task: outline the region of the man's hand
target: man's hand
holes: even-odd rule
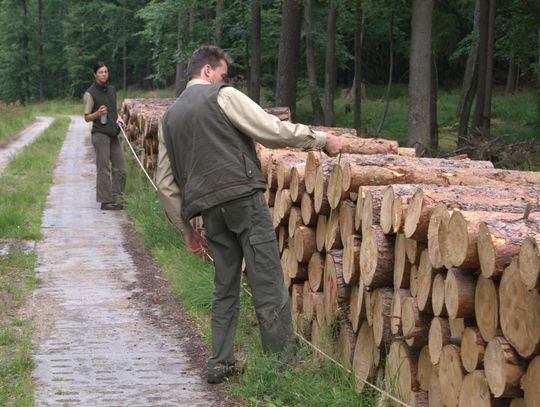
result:
[[[192,253],[198,256],[202,257],[206,256],[207,252],[207,245],[205,240],[200,233],[194,230],[185,233],[184,238],[186,245],[187,250]]]
[[[116,121],[117,125],[118,125],[123,128],[125,127],[125,123],[123,119],[121,118],[123,117],[118,116],[117,120]]]
[[[326,135],[326,142],[324,148],[328,155],[333,156],[335,156],[342,152],[342,140],[338,137],[336,136],[334,132],[327,132]]]

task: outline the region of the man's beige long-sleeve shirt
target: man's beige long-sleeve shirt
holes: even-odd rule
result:
[[[233,87],[224,87],[219,92],[217,102],[224,115],[236,129],[268,148],[276,148],[284,146],[306,148],[323,148],[326,142],[325,132],[313,131],[306,125],[281,121],[276,117],[267,113],[247,96]],[[156,176],[156,184],[158,188],[160,202],[170,222],[183,233],[190,231],[191,227],[188,220],[181,219],[181,191],[174,179],[168,154],[162,132],[159,130],[158,137],[159,144],[158,161]],[[203,79],[193,79],[187,85],[188,87],[197,84],[211,84]]]

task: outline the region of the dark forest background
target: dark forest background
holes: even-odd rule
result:
[[[185,66],[191,52],[201,44],[212,43],[222,46],[235,59],[230,74],[231,80],[258,102],[290,107],[294,117],[298,99],[309,99],[313,124],[336,125],[336,99],[345,98],[345,107],[353,116],[353,126],[362,132],[362,109],[367,87],[378,85],[386,89],[382,97],[388,98],[392,87],[405,86],[408,98],[407,144],[416,147],[419,154],[436,150],[438,145],[437,102],[439,93],[452,90],[459,94],[456,103],[456,131],[459,145],[471,144],[475,138],[489,138],[491,125],[491,102],[494,86],[509,96],[522,89],[536,92],[536,117],[534,125],[540,128],[540,2],[536,0],[255,0],[159,0],[77,1],[55,0],[2,0],[0,14],[0,101],[28,103],[57,98],[80,98],[92,79],[92,66],[96,60],[103,60],[109,65],[111,81],[120,89],[142,89],[171,88],[171,96],[178,95],[186,84]]]

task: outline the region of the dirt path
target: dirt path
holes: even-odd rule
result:
[[[220,393],[220,388],[207,385],[203,377],[204,350],[189,318],[173,302],[159,270],[137,240],[126,214],[122,211],[101,211],[95,200],[95,169],[88,125],[79,117],[73,117],[57,166],[52,187],[48,197],[42,224],[42,239],[36,244],[37,258],[36,272],[39,282],[28,308],[36,327],[34,339],[36,367],[34,371],[36,406],[142,406],[228,406]]]
[[[54,120],[54,117],[36,117],[35,121],[10,138],[0,141],[0,173],[2,173],[12,157],[17,154],[26,146],[35,140],[45,129],[49,127]]]

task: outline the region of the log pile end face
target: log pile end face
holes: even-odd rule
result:
[[[540,299],[538,291],[534,290],[528,290],[521,280],[517,260],[514,260],[510,266],[504,271],[499,288],[500,306],[500,320],[503,333],[505,337],[512,345],[521,356],[527,358],[535,354],[538,350],[540,339]]]
[[[478,255],[481,268],[482,275],[489,279],[493,275],[495,268],[495,253],[494,244],[492,240],[492,236],[486,224],[482,222],[479,226],[478,233]]]
[[[520,250],[519,257],[519,266],[521,279],[527,288],[531,290],[538,287],[540,283],[540,251],[537,242],[537,238],[540,242],[540,238],[527,237],[524,241]]]

